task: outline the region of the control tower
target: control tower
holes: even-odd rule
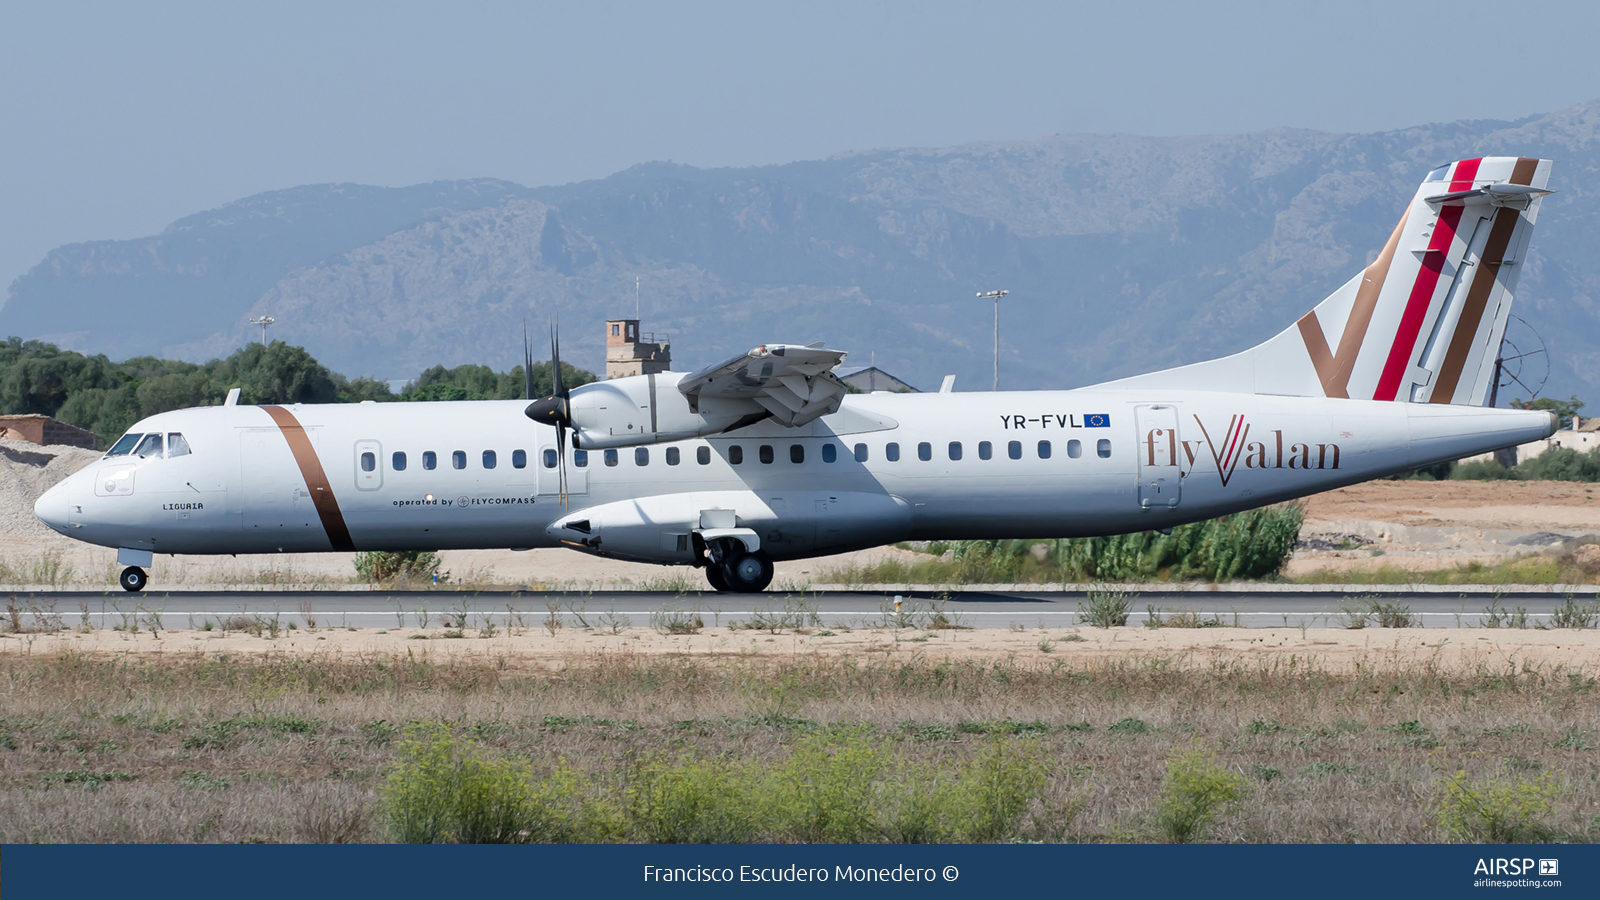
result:
[[[643,374],[656,374],[670,370],[670,341],[651,333],[640,333],[638,319],[607,320],[606,327],[606,375],[607,379]]]

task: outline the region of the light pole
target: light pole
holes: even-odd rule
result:
[[[259,317],[250,317],[249,324],[253,326],[259,326],[262,331],[262,342],[264,346],[267,344],[266,333],[267,335],[267,327],[275,324],[275,319],[269,315],[263,315]]]
[[[999,300],[1008,295],[1009,290],[992,290],[976,294],[979,299],[992,299],[994,303],[994,377],[993,390],[998,392],[999,374]]]

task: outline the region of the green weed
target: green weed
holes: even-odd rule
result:
[[[1465,771],[1458,771],[1441,782],[1434,806],[1437,824],[1448,840],[1470,843],[1536,843],[1551,840],[1552,830],[1541,822],[1552,810],[1552,802],[1560,792],[1551,772],[1532,780],[1517,776],[1489,777],[1473,781]]]
[[[1202,838],[1207,828],[1229,806],[1238,802],[1242,793],[1242,781],[1239,776],[1227,770],[1218,763],[1214,752],[1200,747],[1193,747],[1176,751],[1168,759],[1166,776],[1158,803],[1156,821],[1162,835],[1169,843],[1191,843]]]

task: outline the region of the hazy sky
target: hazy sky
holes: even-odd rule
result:
[[[1459,118],[1517,118],[1600,96],[1600,66],[1594,62],[1600,4],[1504,2],[966,3],[462,3],[79,3],[0,0],[0,285],[6,285],[60,243],[153,234],[178,217],[265,190],[321,181],[398,185],[487,175],[537,185],[600,177],[643,161],[667,159],[702,166],[753,166],[878,147],[935,146],[1072,131],[1166,134],[1246,131],[1287,125],[1333,131],[1372,131]]]

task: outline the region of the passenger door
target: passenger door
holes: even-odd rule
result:
[[[1139,502],[1142,509],[1175,508],[1180,504],[1184,466],[1184,449],[1180,438],[1177,409],[1169,404],[1155,404],[1135,407],[1139,478]]]

